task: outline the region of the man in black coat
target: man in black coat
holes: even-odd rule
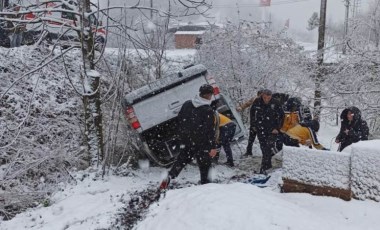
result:
[[[210,105],[213,94],[213,86],[205,84],[200,87],[199,94],[195,98],[184,103],[179,113],[177,118],[179,122],[180,152],[169,173],[168,177],[161,182],[160,189],[167,189],[170,179],[177,177],[184,167],[191,162],[193,157],[195,157],[199,167],[201,180],[201,184],[205,184],[210,182],[208,178],[209,170],[211,166],[211,158],[216,155],[216,130],[218,126],[217,121],[218,120],[215,113]]]
[[[284,117],[284,112],[281,106],[276,101],[272,99],[272,92],[267,89],[262,91],[261,98],[253,103],[251,108],[250,115],[251,125],[257,133],[262,153],[262,160],[261,164],[260,173],[265,174],[268,169],[272,168],[271,160],[276,148],[276,141],[278,140]]]
[[[341,120],[341,128],[339,133],[336,138],[335,142],[340,144],[338,150],[340,152],[346,147],[361,140],[368,140],[369,130],[368,126],[366,121],[362,120],[361,116],[361,112],[358,108],[353,106],[343,110],[340,116]]]

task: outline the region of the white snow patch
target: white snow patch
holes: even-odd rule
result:
[[[202,229],[206,230],[229,230],[233,229],[246,230],[256,229],[269,230],[287,229],[298,230],[342,230],[373,229],[380,221],[376,213],[380,208],[375,202],[364,203],[359,201],[346,202],[335,198],[312,196],[308,194],[283,194],[259,188],[250,184],[235,183],[226,185],[210,184],[169,191],[164,199],[160,201],[158,205],[151,206],[147,218],[136,226],[134,230],[147,230],[156,229],[175,230],[179,229],[184,230]],[[368,210],[362,212],[358,210],[364,208]]]
[[[352,168],[351,172],[352,176],[352,191],[357,198],[362,199],[372,199],[378,201],[380,201],[380,140],[373,140],[371,141],[364,141],[356,143],[351,145],[352,153]]]
[[[284,147],[283,164],[283,178],[291,179],[313,185],[318,186],[327,186],[336,188],[349,189],[350,185],[350,154],[329,151],[315,150],[303,148]]]
[[[86,75],[90,77],[96,78],[101,76],[99,72],[95,70],[88,70],[87,72],[86,70]]]

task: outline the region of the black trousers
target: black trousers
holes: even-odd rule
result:
[[[221,127],[220,128],[220,143],[218,144],[218,148],[224,147],[223,148],[226,154],[227,162],[233,162],[233,156],[232,151],[230,146],[230,142],[231,142],[234,136],[236,128],[236,124],[232,122],[229,123]]]
[[[260,173],[264,173],[267,170],[273,167],[271,161],[273,154],[273,149],[275,148],[276,144],[276,142],[278,139],[277,135],[269,134],[265,135],[258,135],[260,146],[262,153],[262,160],[260,169]]]
[[[299,144],[298,140],[296,139],[294,139],[286,134],[283,134],[283,141],[284,145],[288,146],[299,147],[300,147]]]
[[[189,144],[185,144],[183,148],[181,150],[177,158],[169,172],[169,176],[172,178],[176,178],[180,173],[186,165],[190,163],[194,157],[196,158],[200,172],[200,174],[201,184],[205,184],[210,182],[208,178],[209,171],[211,166],[211,158],[209,155],[210,150],[206,150],[200,149],[193,145]]]
[[[255,131],[253,126],[251,124],[249,131],[249,135],[247,148],[246,153],[248,155],[252,155],[252,150],[253,144],[255,140],[257,134],[256,131]]]

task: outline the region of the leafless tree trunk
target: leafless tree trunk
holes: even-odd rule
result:
[[[318,67],[317,73],[315,79],[315,83],[314,104],[314,118],[319,120],[320,115],[321,111],[321,82],[323,82],[324,74],[323,68],[324,58],[325,33],[326,16],[326,12],[327,0],[321,0],[320,17],[319,28],[318,33],[318,44],[317,69]]]
[[[91,23],[89,19],[86,15],[91,12],[90,4],[90,0],[84,0],[82,1],[78,1],[79,5],[79,11],[81,14],[81,31],[78,32],[81,43],[81,47],[83,59],[83,63],[82,78],[84,86],[84,93],[82,97],[85,117],[85,130],[84,137],[87,148],[87,159],[90,164],[95,163],[99,164],[103,159],[104,155],[103,142],[103,125],[100,95],[100,74],[95,69],[95,38],[91,28]]]

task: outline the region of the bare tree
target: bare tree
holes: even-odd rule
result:
[[[307,68],[311,60],[302,54],[300,47],[288,38],[282,38],[280,34],[262,31],[260,25],[250,22],[244,22],[239,25],[228,24],[222,28],[216,29],[206,34],[203,38],[203,43],[199,51],[199,57],[200,61],[209,67],[210,71],[217,81],[221,83],[221,87],[226,90],[236,103],[246,100],[256,95],[258,89],[263,87],[272,89],[274,91],[300,95],[306,99],[310,99],[313,87],[311,78],[307,78]]]
[[[7,172],[1,175],[0,186],[15,199],[7,199],[7,205],[17,204],[16,210],[7,210],[4,206],[0,206],[0,214],[11,216],[32,204],[34,200],[41,200],[57,188],[56,183],[66,180],[75,180],[67,169],[77,166],[79,161],[85,167],[90,165],[96,166],[103,162],[103,168],[113,163],[112,156],[120,127],[120,99],[126,90],[131,89],[128,83],[136,80],[133,67],[128,67],[128,58],[121,56],[117,65],[112,67],[104,56],[107,39],[115,30],[124,41],[137,42],[136,35],[140,28],[112,17],[112,11],[134,11],[141,15],[153,11],[159,16],[168,16],[173,15],[165,10],[155,9],[141,5],[101,7],[92,4],[90,0],[71,1],[66,0],[36,1],[36,4],[23,5],[19,12],[4,11],[0,13],[0,20],[32,28],[45,28],[38,38],[38,42],[26,53],[21,52],[23,48],[8,50],[7,56],[17,62],[17,54],[29,55],[24,61],[29,63],[15,71],[11,61],[7,60],[6,71],[10,71],[6,82],[2,81],[0,93],[1,113],[7,115],[8,121],[0,115],[2,136],[0,150],[0,164],[6,164]],[[36,104],[49,104],[49,95],[44,94],[36,100],[35,93],[49,68],[55,68],[56,75],[49,72],[49,77],[66,76],[56,86],[66,82],[64,89],[71,88],[70,99],[77,99],[82,102],[82,111],[77,110],[79,104],[67,111],[63,111],[58,114],[47,112],[36,108]],[[210,6],[204,1],[182,1],[173,1],[180,10],[175,11],[175,16],[200,14]],[[32,96],[21,102],[21,106],[12,90],[18,90],[21,84]],[[52,38],[52,42],[44,39],[51,35],[50,29],[54,24],[59,29]],[[41,178],[45,178],[50,187],[35,186]],[[48,120],[38,120],[36,113],[48,116]],[[23,86],[29,80],[33,80],[34,87]],[[103,43],[98,41],[100,33],[105,34]],[[23,193],[24,189],[18,190],[19,186],[35,192]],[[27,203],[24,199],[18,199],[19,195],[29,199]],[[50,50],[44,48],[47,43],[51,45]],[[121,70],[125,70],[128,74],[124,75]],[[40,134],[35,130],[44,130]],[[15,107],[19,110],[15,115]]]

